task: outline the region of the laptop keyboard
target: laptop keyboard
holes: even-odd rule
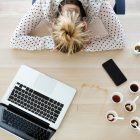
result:
[[[50,121],[51,122],[55,123],[64,105],[65,104],[63,104],[52,99],[26,86],[17,82],[17,83],[9,97],[8,100],[29,111],[30,111],[35,114],[41,117]]]
[[[4,123],[16,129],[21,131],[37,140],[46,140],[48,133],[46,129],[38,126],[38,125],[35,124],[27,120],[22,117],[11,112],[7,110],[4,110],[3,113],[3,119]]]

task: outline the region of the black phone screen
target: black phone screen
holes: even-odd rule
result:
[[[115,85],[119,86],[120,85],[126,81],[127,81],[126,77],[124,75],[116,64],[112,59],[109,59],[109,60],[103,63],[102,65],[103,67],[114,82],[115,84]]]

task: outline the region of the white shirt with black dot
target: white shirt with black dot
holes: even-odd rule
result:
[[[55,16],[58,9],[59,3],[63,0],[37,0],[30,9],[21,20],[15,31],[12,36],[10,43],[12,48],[15,48],[29,50],[53,49],[55,48],[55,44],[52,36],[46,36],[42,37],[34,36],[29,36],[28,34],[44,19],[51,23]],[[91,52],[107,50],[120,49],[126,47],[126,44],[124,32],[122,26],[119,21],[115,13],[114,12],[112,7],[108,1],[109,0],[78,0],[81,1],[86,12],[87,16],[87,20],[88,24],[93,23],[98,16],[100,18],[108,33],[108,35],[104,37],[94,37],[92,38],[90,43],[85,47],[84,51],[93,51]]]

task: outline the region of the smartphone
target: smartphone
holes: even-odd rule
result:
[[[102,65],[103,67],[110,77],[114,82],[116,86],[118,86],[125,82],[126,80],[127,82],[127,79],[119,68],[113,60],[114,59],[109,59],[109,60],[103,63]]]

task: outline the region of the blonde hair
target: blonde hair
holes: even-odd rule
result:
[[[62,52],[65,53],[72,54],[78,52],[82,49],[84,45],[89,39],[89,35],[88,31],[85,31],[85,26],[81,20],[80,19],[80,15],[74,11],[73,12],[69,11],[66,11],[58,17],[54,26],[53,27],[53,34],[54,40],[56,44],[56,48]]]

